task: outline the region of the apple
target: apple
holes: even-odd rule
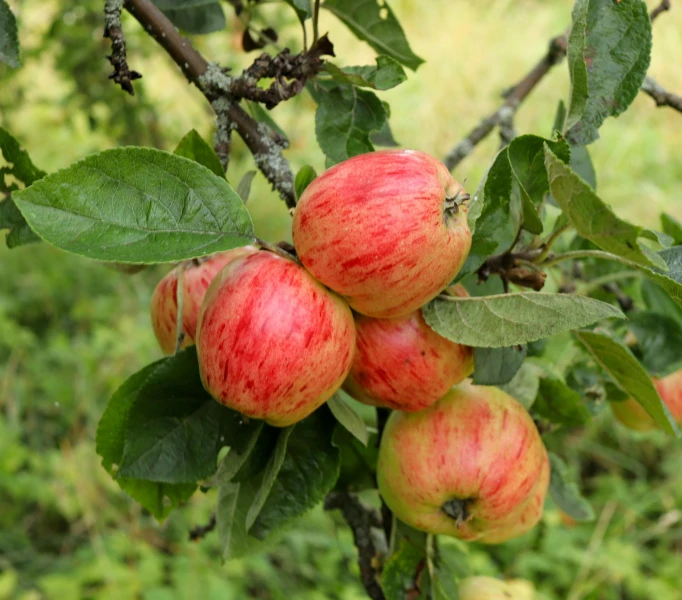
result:
[[[385,318],[408,315],[433,298],[451,282],[467,258],[471,244],[471,235],[467,222],[467,194],[442,163],[425,153],[409,150],[386,150],[356,156],[332,167],[313,181],[305,190],[295,210],[293,222],[293,241],[302,263],[318,280],[344,297],[355,311],[370,317]]]
[[[389,319],[380,319],[359,315],[355,317],[356,331],[356,350],[351,370],[343,386],[346,391],[357,400],[366,404],[406,411],[418,411],[426,408],[443,396],[453,385],[461,382],[474,371],[473,348],[454,343],[439,335],[428,326],[422,317],[421,310],[417,309],[408,315]],[[458,288],[454,293],[462,293]]]
[[[610,402],[611,409],[618,420],[628,428],[639,431],[653,430],[657,428],[655,421],[636,400],[631,398],[624,401],[614,401]],[[682,425],[682,369],[660,379],[654,378],[652,380],[662,400],[669,410],[672,417],[677,423]]]
[[[460,600],[532,600],[535,596],[534,589],[532,583],[524,580],[517,580],[505,581],[491,577],[483,576],[474,576],[463,579],[459,584],[459,596]]]
[[[179,272],[183,270],[182,328],[184,335],[180,348],[184,348],[195,343],[196,331],[200,307],[206,291],[216,274],[228,263],[237,257],[257,251],[254,246],[245,246],[210,256],[204,259],[193,259],[178,266],[163,277],[153,292],[150,309],[153,330],[163,352],[170,355],[175,352],[177,335],[177,291]]]
[[[204,387],[219,402],[249,417],[261,419],[274,426],[284,427],[299,421],[314,411],[337,391],[350,370],[355,344],[355,328],[351,310],[344,300],[324,287],[294,260],[268,251],[262,251],[234,259],[219,273],[207,291],[201,310],[197,335],[197,348],[200,372]]]
[[[533,527],[539,520],[549,481],[549,465],[547,453],[534,422],[524,408],[513,398],[498,388],[487,386],[475,386],[466,381],[451,390],[437,402],[425,410],[413,413],[393,412],[388,420],[381,439],[377,469],[379,490],[385,502],[398,518],[414,528],[430,533],[448,535],[464,540],[478,540],[484,543],[499,543],[520,535]]]

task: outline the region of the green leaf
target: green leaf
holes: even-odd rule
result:
[[[191,34],[201,35],[223,30],[226,26],[226,19],[220,3],[216,0],[152,0],[155,5],[160,8],[172,23],[179,29]]]
[[[668,235],[673,238],[675,246],[682,244],[682,223],[667,213],[661,213],[661,220],[663,231]]]
[[[187,501],[196,489],[196,484],[167,484],[136,480],[117,476],[119,466],[123,457],[125,440],[125,426],[132,406],[137,396],[139,388],[165,363],[163,359],[147,366],[124,382],[110,400],[98,426],[96,440],[96,451],[102,458],[102,465],[116,481],[120,487],[147,509],[160,521],[181,503]]]
[[[539,391],[532,410],[553,423],[565,425],[570,427],[585,424],[593,417],[583,401],[581,394],[572,389],[560,379],[552,377],[542,377],[539,383]]]
[[[649,376],[628,348],[624,345],[607,335],[586,331],[580,331],[573,333],[592,356],[597,364],[626,392],[640,404],[662,429],[678,437],[680,434],[677,426],[655,388]]]
[[[403,69],[398,62],[387,56],[382,55],[376,58],[377,66],[367,66],[345,67],[341,68],[327,61],[325,64],[325,70],[336,80],[342,83],[349,84],[361,87],[367,87],[378,90],[387,90],[396,86],[405,81],[407,77]]]
[[[301,23],[310,18],[312,14],[311,4],[311,0],[285,0],[286,3],[292,7],[295,11]]]
[[[680,326],[682,326],[682,307],[674,301],[671,297],[663,288],[649,280],[642,280],[641,288],[642,298],[648,309],[654,312],[673,319]]]
[[[258,172],[254,170],[250,170],[245,173],[241,179],[237,187],[237,193],[245,204],[247,203],[250,195],[251,186],[253,179]]]
[[[652,312],[639,311],[628,314],[628,326],[637,339],[637,348],[640,359],[647,372],[659,377],[667,375],[682,368],[682,324],[674,319],[665,315]]]
[[[378,453],[377,434],[369,436],[367,444],[363,446],[347,429],[337,424],[331,441],[335,447],[339,448],[341,464],[339,477],[335,486],[337,489],[354,492],[367,489],[376,489],[376,481],[375,476]]]
[[[260,513],[279,473],[283,464],[286,455],[288,440],[295,427],[290,426],[280,431],[277,438],[277,443],[263,474],[260,484],[245,519],[247,532],[252,527],[257,517]]]
[[[35,181],[45,176],[45,173],[33,164],[27,152],[22,148],[17,140],[7,131],[0,126],[0,149],[5,165],[0,165],[0,186],[11,192],[19,188],[15,182],[6,179],[8,175],[28,187]],[[10,196],[0,202],[0,229],[10,229],[6,239],[7,247],[12,248],[41,240],[31,229]]]
[[[334,486],[339,476],[340,466],[339,450],[332,443],[334,420],[329,411],[323,407],[309,417],[296,424],[295,429],[289,438],[286,455],[278,475],[273,484],[271,491],[249,533],[259,539],[264,539],[272,533],[284,527],[319,503]]]
[[[541,369],[534,364],[526,361],[521,366],[514,376],[509,382],[498,387],[513,397],[527,409],[528,411],[534,403],[539,389]]]
[[[588,147],[575,145],[570,147],[571,156],[570,165],[571,169],[588,184],[594,190],[596,190],[597,186],[596,172],[587,148]]]
[[[315,169],[309,165],[305,165],[297,172],[294,183],[296,198],[299,199],[308,186],[317,176]]]
[[[553,500],[561,510],[574,520],[579,521],[590,521],[594,519],[594,512],[588,501],[582,496],[576,483],[568,481],[568,470],[563,460],[557,455],[550,452],[549,456],[551,471],[549,489],[550,494]]]
[[[348,396],[341,390],[328,400],[327,405],[337,421],[359,441],[366,446],[369,438],[369,434],[366,424],[360,415],[344,400],[343,396]]]
[[[545,147],[545,158],[552,196],[580,235],[605,250],[639,264],[666,268],[660,257],[641,244],[638,238],[643,234],[643,229],[633,225],[619,218],[570,167],[563,163],[550,149]]]
[[[477,347],[495,348],[523,344],[562,332],[580,328],[607,318],[624,318],[621,311],[609,304],[582,296],[566,294],[530,293],[514,293],[480,297],[436,299],[422,308],[424,319],[439,334],[456,343]]]
[[[223,178],[217,177],[207,168],[185,158],[164,152],[145,148],[128,147],[109,150],[88,157],[63,170],[45,177],[24,190],[13,193],[13,198],[32,229],[45,240],[64,250],[98,260],[137,263],[173,262],[201,256],[247,244],[253,241],[253,226],[249,215],[240,198]]]
[[[0,0],[0,63],[4,63],[13,68],[17,68],[21,67],[19,42],[15,16],[5,0]]]
[[[386,0],[326,0],[322,6],[330,11],[346,25],[356,37],[366,42],[381,55],[386,55],[415,71],[424,61],[413,53],[404,34],[403,30]]]
[[[568,53],[572,87],[566,137],[572,144],[585,145],[599,138],[598,129],[607,117],[620,115],[633,102],[641,87],[650,63],[652,40],[651,23],[646,4],[641,0],[578,0],[574,10],[574,23],[569,40]]]
[[[381,584],[387,600],[428,600],[427,591],[421,583],[422,576],[428,573],[426,562],[426,552],[424,548],[404,539],[399,542],[398,547],[384,565]]]
[[[536,207],[542,203],[549,189],[544,153],[545,143],[564,162],[568,163],[570,159],[570,150],[568,144],[564,141],[556,142],[532,135],[525,135],[515,138],[508,146],[508,158],[512,172],[519,186],[521,197],[523,220],[523,227],[532,233],[539,234],[543,232],[543,225]]]
[[[519,224],[519,219],[513,218],[512,195],[512,172],[508,157],[508,149],[505,148],[499,152],[469,203],[468,222],[472,235],[472,244],[467,260],[458,275],[458,279],[476,271],[488,257],[507,248],[515,237]]]
[[[252,421],[247,425],[240,414],[219,404],[203,388],[199,372],[195,345],[160,362],[137,391],[128,415],[123,456],[120,463],[120,474],[125,477],[165,483],[193,483],[211,476],[216,472],[218,453],[222,447],[233,445],[233,439],[244,435],[243,430],[253,427],[256,422]]]
[[[492,348],[488,348],[478,347],[474,349],[474,364],[473,383],[479,385],[500,385],[510,382],[522,365],[527,353],[527,347],[523,346],[512,346],[514,347]]]
[[[219,159],[214,150],[200,135],[196,130],[192,129],[184,136],[176,148],[174,154],[190,159],[206,167],[219,177],[224,178],[225,172]]]
[[[570,87],[568,107],[566,111],[566,120],[561,131],[566,131],[579,122],[586,108],[588,97],[588,79],[587,66],[584,59],[584,52],[586,45],[587,16],[590,0],[576,0],[572,13],[572,24],[568,40],[567,55],[567,61],[570,79]]]
[[[315,82],[309,88],[318,104],[316,115],[316,136],[321,149],[331,161],[340,162],[356,155],[373,151],[374,149],[369,137],[371,132],[380,130],[386,121],[387,115],[384,106],[374,93],[351,86],[332,83]]]
[[[394,139],[388,119],[384,124],[381,129],[370,134],[370,141],[375,145],[385,147],[397,147],[399,146],[398,142]]]

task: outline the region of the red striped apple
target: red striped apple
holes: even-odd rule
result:
[[[416,413],[393,412],[389,418],[382,437],[379,453],[377,472],[380,493],[388,506],[398,518],[414,528],[435,534],[445,534],[464,540],[477,540],[484,543],[499,543],[520,535],[532,528],[539,520],[549,481],[549,465],[547,453],[534,422],[522,406],[508,394],[494,387],[472,385],[466,382],[455,387],[431,407]]]
[[[216,274],[230,261],[240,256],[257,251],[254,246],[245,246],[210,256],[205,259],[195,259],[175,268],[162,278],[153,292],[150,309],[153,330],[161,348],[165,354],[172,354],[175,350],[177,335],[177,291],[179,271],[183,270],[182,326],[184,337],[181,344],[181,348],[194,344],[200,307],[206,291]]]
[[[655,421],[636,400],[631,398],[624,401],[614,401],[610,403],[611,409],[618,420],[628,428],[639,431],[653,430],[657,428]],[[682,369],[660,379],[652,380],[662,400],[669,410],[673,419],[682,426]]]
[[[199,320],[197,347],[201,377],[205,388],[217,401],[249,417],[261,419],[274,426],[288,426],[306,417],[333,395],[338,390],[350,369],[355,343],[355,328],[351,310],[343,299],[326,289],[295,261],[267,251],[261,251],[234,260],[218,274],[205,296]]]
[[[471,234],[467,224],[467,195],[441,162],[424,153],[410,150],[388,150],[356,156],[332,167],[312,182],[302,195],[295,211],[293,223],[293,241],[303,265],[323,284],[345,297],[353,309],[367,316],[385,318],[408,315],[433,298],[451,282],[467,258],[471,243]]]
[[[473,348],[454,343],[439,335],[427,325],[419,309],[405,316],[388,319],[378,319],[356,314],[356,349],[352,367],[343,387],[354,398],[366,404],[406,411],[418,411],[428,407],[439,399],[454,385],[461,382],[473,372]]]

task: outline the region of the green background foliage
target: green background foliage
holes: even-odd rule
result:
[[[162,524],[124,494],[103,468],[95,451],[95,432],[108,398],[131,373],[160,356],[147,316],[151,289],[166,270],[159,265],[132,276],[41,244],[10,251],[0,244],[0,598],[23,600],[138,597],[147,600],[190,599],[201,589],[207,598],[285,598],[349,600],[366,597],[360,585],[351,534],[336,515],[314,509],[266,553],[219,563],[226,550],[224,530],[196,544],[187,540],[190,527],[207,522],[218,492],[227,503],[235,489],[197,493]],[[564,457],[597,519],[577,523],[549,499],[540,526],[524,537],[493,549],[444,540],[444,556],[451,552],[473,573],[532,579],[545,599],[679,598],[679,562],[682,551],[682,447],[661,433],[634,434],[616,425],[606,409],[580,431],[562,426],[545,437],[549,449]],[[210,140],[211,113],[208,106],[128,16],[125,20],[131,67],[144,73],[131,99],[106,79],[111,66],[97,59],[110,51],[101,34],[101,2],[27,1],[9,1],[19,20],[23,71],[0,65],[0,125],[13,131],[39,168],[52,173],[93,152],[128,144],[147,145],[171,151],[191,128]],[[481,118],[500,104],[499,92],[522,75],[544,50],[548,39],[566,29],[571,1],[497,0],[490,2],[397,0],[391,3],[413,50],[397,45],[376,49],[412,68],[426,60],[399,88],[378,95],[391,104],[390,127],[400,144],[441,156]],[[662,209],[682,220],[682,162],[679,158],[679,114],[653,109],[651,100],[639,94],[627,114],[606,121],[590,151],[599,176],[599,197],[625,219],[655,228]],[[307,164],[322,173],[326,163],[315,142],[315,100],[304,94],[270,112],[291,138],[288,156],[295,171]],[[518,112],[517,129],[548,136],[552,129],[552,105],[569,94],[565,65],[552,72]],[[682,13],[676,9],[655,25],[651,73],[676,90],[682,89],[682,74],[672,57],[682,54]],[[290,239],[287,211],[259,173],[253,178],[249,206],[257,236],[267,239]],[[572,397],[581,372],[577,365],[565,382],[533,365],[531,344],[528,363],[507,386],[518,398],[529,385],[544,397]],[[322,11],[321,25],[341,51],[335,63],[341,68],[374,63],[374,50],[355,41],[330,12]],[[228,9],[228,29],[198,40],[197,45],[219,61],[239,68],[253,58],[240,53],[241,29]],[[498,140],[492,135],[453,174],[475,190],[496,150]],[[650,282],[631,288],[659,318],[679,319],[679,309]],[[277,24],[281,45],[299,47],[299,26],[294,11],[267,6],[269,20]],[[255,166],[243,143],[235,139],[228,180],[236,183]],[[545,353],[559,367],[571,362],[576,343],[567,336],[550,343]],[[362,115],[380,129],[388,115],[385,106],[369,95]],[[357,92],[337,80],[325,102],[348,103]],[[659,326],[639,316],[631,326],[638,336]],[[340,141],[369,143],[346,128]],[[583,413],[564,415],[567,426],[583,422]],[[383,60],[394,82],[402,78],[389,59]],[[655,367],[668,371],[676,357],[659,360]],[[562,508],[569,513],[570,494],[562,487]],[[327,160],[343,160],[335,142]],[[201,31],[205,22],[184,23],[185,29]],[[278,468],[294,468],[284,456]],[[366,501],[376,504],[376,496],[367,491]],[[645,358],[657,352],[644,344]],[[352,2],[359,12],[367,1]],[[530,209],[535,194],[527,188]],[[545,402],[537,413],[553,409]]]

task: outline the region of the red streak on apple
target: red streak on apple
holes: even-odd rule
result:
[[[402,520],[413,527],[432,533],[449,535],[465,540],[478,540],[485,543],[497,543],[526,532],[536,524],[540,517],[549,479],[549,464],[547,454],[534,422],[522,406],[508,394],[494,387],[475,386],[465,381],[425,411],[414,413],[391,413],[382,437],[377,468],[379,489],[389,508]],[[453,501],[463,506],[464,511],[458,520],[446,512]]]
[[[302,263],[321,282],[346,298],[353,309],[365,315],[382,318],[405,316],[432,299],[451,282],[467,258],[471,243],[471,235],[467,223],[467,204],[452,206],[448,202],[464,191],[442,163],[427,154],[409,150],[387,150],[357,156],[332,167],[312,182],[304,192],[297,206],[293,222],[293,241]]]
[[[254,246],[245,246],[214,255],[197,265],[189,261],[184,266],[183,276],[182,323],[184,338],[180,348],[195,344],[195,339],[199,313],[204,296],[215,275],[232,260],[240,256],[257,251]],[[183,267],[178,266],[166,275],[157,285],[152,296],[150,310],[153,329],[162,351],[169,355],[175,351],[177,332],[177,290],[179,269]]]
[[[417,411],[428,407],[444,395],[453,385],[461,382],[473,372],[473,350],[469,347],[453,343],[434,332],[424,321],[419,309],[406,316],[389,319],[377,319],[356,314],[356,349],[353,365],[343,387],[353,397],[366,404],[406,411]]]
[[[200,371],[204,387],[219,402],[249,417],[262,419],[274,426],[288,426],[306,417],[338,391],[350,368],[355,344],[355,328],[351,311],[345,301],[325,288],[295,262],[266,251],[262,251],[232,261],[215,279],[206,295],[199,321],[197,344]]]

